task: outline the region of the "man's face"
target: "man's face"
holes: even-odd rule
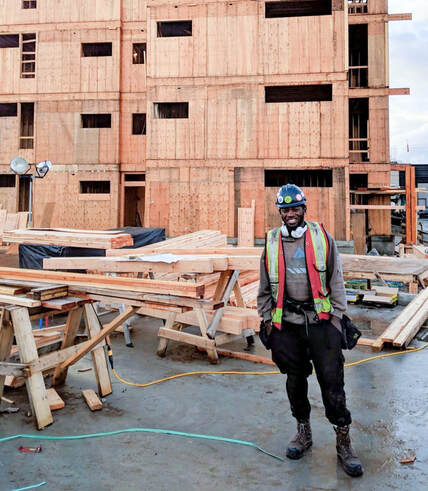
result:
[[[293,230],[302,224],[306,210],[304,205],[294,207],[286,208],[279,208],[279,212],[283,222],[287,227],[288,229]]]

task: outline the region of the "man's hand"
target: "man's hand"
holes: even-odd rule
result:
[[[270,336],[272,329],[272,325],[271,321],[266,321],[264,322],[266,329],[267,335]]]

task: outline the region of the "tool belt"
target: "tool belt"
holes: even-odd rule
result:
[[[308,313],[312,313],[315,312],[316,314],[314,303],[312,302],[303,302],[287,298],[285,301],[285,309],[291,312],[298,314],[303,315],[306,317]]]

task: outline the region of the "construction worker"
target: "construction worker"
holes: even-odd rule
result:
[[[260,284],[257,301],[259,314],[263,320],[260,337],[268,349],[272,350],[272,359],[283,374],[287,374],[286,388],[292,412],[297,421],[297,434],[289,443],[286,454],[289,459],[300,459],[312,445],[307,377],[311,374],[314,367],[321,390],[327,419],[333,424],[337,439],[337,454],[345,472],[352,477],[362,476],[363,471],[360,461],[352,449],[349,433],[351,414],[347,408],[344,387],[344,358],[342,352],[341,318],[346,309],[346,298],[340,259],[334,239],[318,223],[305,221],[306,199],[301,189],[293,184],[287,184],[279,189],[276,202],[283,225],[268,232],[260,267]]]

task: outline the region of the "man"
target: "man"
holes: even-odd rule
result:
[[[344,387],[341,322],[342,316],[346,309],[346,298],[340,259],[334,240],[317,222],[305,222],[306,199],[301,189],[294,184],[287,184],[278,191],[276,204],[284,225],[268,232],[260,268],[260,284],[257,301],[259,314],[264,320],[266,346],[272,350],[272,358],[282,373],[287,374],[286,387],[292,413],[297,421],[297,434],[288,446],[286,454],[289,459],[300,459],[313,443],[309,418],[311,409],[308,397],[308,385],[307,378],[312,372],[312,361],[321,390],[327,419],[333,424],[337,439],[337,455],[346,473],[352,477],[362,476],[363,469],[351,446],[349,431],[351,415],[347,408]]]

